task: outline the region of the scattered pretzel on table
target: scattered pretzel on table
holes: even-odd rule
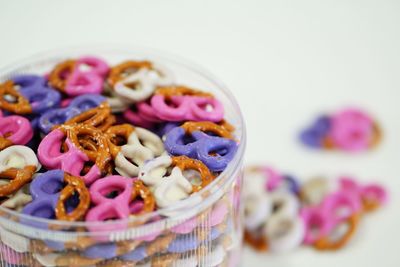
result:
[[[382,206],[387,200],[387,193],[381,185],[375,184],[360,185],[354,178],[344,176],[337,179],[328,179],[324,177],[316,177],[301,183],[294,177],[281,174],[268,166],[256,166],[247,168],[245,175],[245,182],[243,190],[245,201],[245,241],[254,248],[261,251],[269,250],[273,252],[280,252],[294,249],[302,244],[314,247],[319,250],[338,250],[347,245],[355,234],[361,220],[365,214]],[[342,225],[347,225],[347,230],[338,236],[336,232]],[[293,190],[293,183],[297,184],[298,190]]]

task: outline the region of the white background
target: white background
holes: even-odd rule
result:
[[[246,158],[247,162],[269,163],[282,170],[298,175],[303,178],[317,174],[337,175],[343,173],[353,174],[365,180],[379,180],[391,190],[391,203],[384,209],[364,219],[356,237],[346,249],[333,253],[318,253],[307,247],[285,255],[258,255],[245,248],[243,266],[269,266],[274,267],[297,266],[400,266],[399,232],[400,222],[400,106],[400,1],[349,1],[220,1],[98,1],[4,1],[0,0],[0,65],[3,66],[40,51],[73,45],[97,43],[137,44],[165,50],[195,61],[211,70],[230,87],[242,107],[248,128],[248,148]],[[384,142],[377,150],[367,154],[347,155],[340,153],[321,153],[308,151],[297,143],[296,134],[301,127],[311,121],[318,112],[330,111],[347,105],[355,105],[365,108],[378,119],[384,130]]]

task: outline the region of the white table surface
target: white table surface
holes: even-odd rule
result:
[[[248,127],[248,148],[246,158],[247,162],[269,163],[282,170],[304,177],[317,174],[353,174],[365,180],[379,180],[391,190],[391,202],[386,208],[364,219],[357,235],[346,249],[333,253],[320,253],[306,247],[284,255],[256,254],[245,248],[242,266],[269,266],[273,267],[298,266],[400,266],[399,238],[400,214],[400,77],[400,1],[353,1],[347,0],[317,1],[166,1],[102,1],[98,0],[84,1],[0,1],[0,66],[5,65],[40,51],[73,45],[96,43],[138,44],[168,51],[195,61],[213,72],[229,86],[241,104]],[[355,155],[310,152],[299,145],[295,137],[300,127],[310,121],[318,112],[334,110],[346,105],[357,105],[370,111],[382,124],[384,131],[384,142],[377,150],[367,154]]]

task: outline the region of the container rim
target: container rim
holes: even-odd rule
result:
[[[7,223],[10,227],[17,224],[27,227],[31,227],[30,225],[12,220],[4,216],[4,215],[21,220],[41,224],[48,224],[56,226],[68,228],[73,227],[94,227],[106,224],[109,226],[125,224],[131,224],[159,216],[163,218],[156,223],[162,223],[172,218],[176,220],[190,219],[190,215],[181,217],[177,216],[169,217],[164,214],[179,214],[188,211],[184,209],[198,210],[207,202],[214,203],[212,202],[222,195],[221,189],[228,185],[235,178],[235,174],[241,167],[241,161],[244,155],[246,144],[246,128],[242,113],[235,98],[226,85],[209,71],[196,63],[171,53],[156,49],[135,45],[107,44],[87,44],[83,46],[67,46],[56,49],[46,50],[24,58],[0,68],[0,76],[4,77],[20,68],[25,67],[38,61],[42,61],[54,57],[58,57],[72,53],[90,54],[91,52],[95,55],[100,52],[127,53],[139,53],[154,59],[163,59],[183,67],[198,74],[216,86],[219,92],[224,95],[235,110],[239,116],[238,120],[239,124],[236,128],[239,144],[236,154],[227,167],[214,181],[200,191],[168,208],[163,208],[152,212],[137,216],[132,216],[128,218],[104,222],[87,222],[85,221],[73,222],[41,218],[23,214],[19,212],[0,206],[0,220]],[[200,196],[205,192],[211,192],[211,194],[197,201],[195,195]],[[60,230],[42,229],[46,231],[58,231]],[[100,231],[101,235],[106,233],[104,231]],[[41,230],[35,227],[32,229]],[[92,234],[96,232],[89,231]]]

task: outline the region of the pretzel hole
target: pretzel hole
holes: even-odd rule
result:
[[[128,161],[129,162],[134,165],[134,166],[139,167],[139,163],[137,163],[133,160],[135,159],[129,158],[128,157],[126,158]]]
[[[193,143],[197,141],[191,134],[186,133],[179,141],[178,139],[179,144],[183,145],[187,145],[191,143]]]
[[[71,196],[67,199],[66,199],[64,203],[63,202],[66,211],[69,213],[73,212],[75,209],[79,204],[80,200],[80,196],[78,192],[76,191],[74,191]]]
[[[136,113],[138,112],[138,108],[137,108],[136,104],[132,104],[134,105],[131,105],[129,109],[133,112]]]
[[[65,135],[61,141],[61,145],[62,144],[60,147],[60,153],[65,153],[69,151],[69,149],[66,143],[66,141],[67,137]]]
[[[10,94],[4,94],[3,97],[4,100],[9,103],[14,104],[12,103],[17,103],[18,101],[17,97],[14,96]]]
[[[119,195],[124,191],[124,188],[114,187],[110,187],[103,190],[102,195],[109,199],[113,199],[117,197]]]
[[[219,156],[225,156],[228,152],[228,150],[224,148],[225,149],[221,149],[211,150],[209,153],[209,155],[214,157]]]
[[[204,133],[210,136],[214,136],[219,137],[219,135],[213,131],[206,130],[208,131],[203,131]]]
[[[5,138],[7,138],[13,135],[13,132],[12,131],[8,131],[2,134],[0,132],[0,137],[1,135]]]
[[[87,135],[78,135],[78,139],[79,143],[84,150],[92,151],[96,151],[99,149],[97,149],[98,147],[97,142],[94,138],[86,136]]]
[[[111,139],[111,141],[114,145],[118,146],[122,146],[126,144],[127,144],[127,138],[122,134],[118,134],[114,135]]]
[[[197,186],[201,186],[202,182],[201,175],[197,170],[191,169],[186,169],[188,170],[183,170],[182,174],[191,184]]]
[[[329,236],[330,236],[331,243],[332,242],[336,242],[343,238],[343,237],[349,230],[350,226],[346,223],[341,223],[335,227]]]
[[[93,69],[94,66],[89,64],[90,63],[80,63],[78,66],[78,70],[81,72],[88,72]]]
[[[139,91],[143,89],[142,84],[139,82],[128,82],[130,83],[125,83],[125,86],[133,90]]]
[[[345,217],[351,215],[352,211],[351,211],[350,207],[346,206],[341,206],[337,208],[336,207],[335,212],[336,216],[341,217]]]
[[[273,203],[272,210],[273,213],[276,213],[281,210],[284,205],[285,204],[281,201],[275,201],[277,202]]]
[[[179,104],[172,100],[173,99],[169,97],[165,97],[165,104],[169,107],[174,108],[178,108],[179,106]]]
[[[282,237],[286,235],[293,226],[292,222],[288,221],[290,220],[285,219],[285,220],[280,221],[279,225],[277,225],[276,231],[274,231],[271,237],[276,238]]]
[[[255,209],[256,209],[259,202],[259,198],[253,195],[249,195],[251,196],[246,197],[246,201],[245,205],[244,212],[246,216],[249,216],[253,214]]]
[[[91,161],[86,161],[88,162],[85,162],[83,167],[80,173],[80,176],[83,176],[87,174],[95,164],[95,163]]]
[[[26,185],[22,187],[22,193],[25,194],[30,195],[30,191],[29,186]]]
[[[0,204],[1,204],[7,200],[9,199],[9,197],[3,196],[4,197],[0,197]]]
[[[214,106],[212,104],[208,103],[202,103],[199,105],[197,106],[204,111],[209,112],[215,111],[214,110]]]

